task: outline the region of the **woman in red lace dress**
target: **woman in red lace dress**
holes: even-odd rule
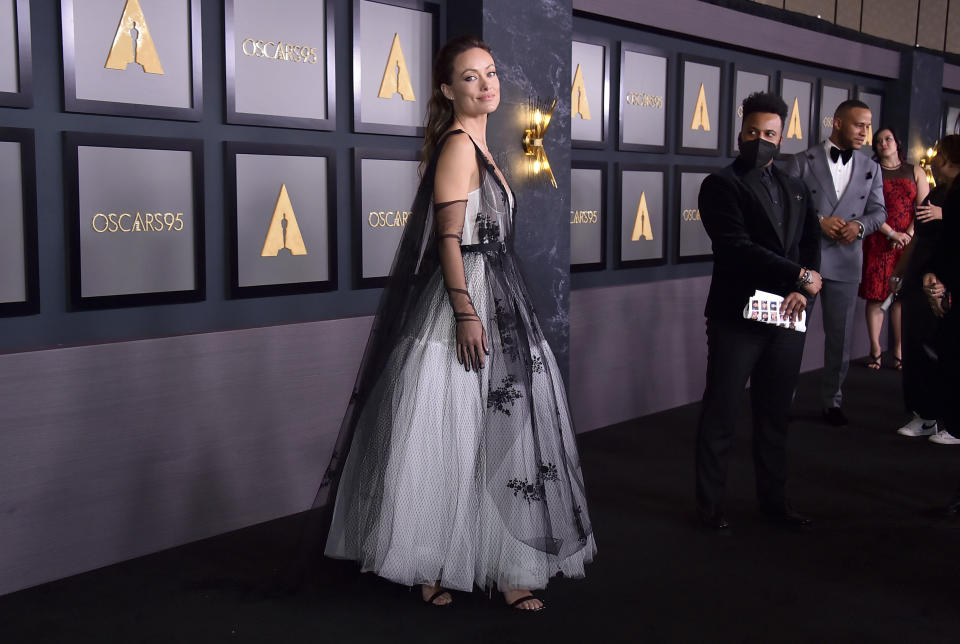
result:
[[[878,231],[868,236],[863,243],[863,272],[858,295],[866,300],[866,321],[871,348],[867,366],[878,370],[881,365],[880,335],[883,324],[884,311],[880,306],[891,293],[891,276],[904,248],[912,240],[915,210],[927,196],[929,189],[923,170],[904,161],[899,140],[892,127],[883,127],[875,132],[873,144],[876,160],[880,163],[883,175],[883,189],[887,213],[887,220]],[[892,333],[890,354],[894,368],[901,369],[901,306],[899,301],[894,301],[889,310]]]

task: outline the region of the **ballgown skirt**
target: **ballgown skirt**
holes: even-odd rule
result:
[[[456,359],[456,325],[439,268],[430,279],[399,341],[361,410],[354,438],[345,461],[326,549],[327,556],[359,561],[363,569],[404,585],[439,583],[446,588],[468,591],[474,587],[542,589],[555,574],[578,578],[597,551],[585,501],[582,475],[563,384],[556,362],[534,315],[512,252],[499,243],[463,253],[467,289],[486,331],[489,352],[484,369],[468,372]]]

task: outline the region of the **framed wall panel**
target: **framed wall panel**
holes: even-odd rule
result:
[[[352,249],[355,287],[362,288],[383,286],[390,271],[419,182],[418,171],[419,155],[417,151],[356,148],[354,152],[354,202],[352,220]]]
[[[703,226],[698,205],[698,200],[700,185],[707,176],[717,169],[711,167],[677,166],[676,171],[676,181],[678,198],[676,212],[679,225],[677,243],[678,261],[688,262],[712,259],[712,243]]]
[[[603,162],[575,161],[571,164],[571,241],[570,255],[572,271],[601,270],[606,267],[606,232],[608,215],[606,205],[607,181],[607,164]]]
[[[731,92],[732,100],[730,114],[731,129],[730,134],[730,156],[735,157],[739,155],[738,137],[742,126],[742,102],[751,94],[757,92],[769,92],[773,90],[775,73],[734,64],[731,76],[732,87]]]
[[[331,150],[308,146],[227,142],[225,146],[226,162],[225,196],[228,209],[226,213],[230,251],[230,293],[232,297],[252,297],[325,291],[336,289],[336,187],[335,156]]]
[[[225,22],[226,112],[227,123],[331,130],[335,128],[335,93],[334,0],[225,0],[224,10]]]
[[[853,93],[853,88],[852,84],[828,80],[820,80],[820,104],[818,112],[819,141],[825,141],[831,136],[833,128],[833,116],[838,105],[852,97]]]
[[[616,263],[618,268],[664,264],[667,260],[666,250],[667,228],[665,216],[666,206],[666,177],[662,167],[620,163],[617,167],[618,223],[616,235]]]
[[[203,204],[202,199],[202,140],[70,132],[64,135],[64,162],[67,206],[65,210],[69,262],[70,304],[73,309],[101,308],[202,300],[205,296]]]
[[[0,225],[4,233],[0,236],[0,316],[33,314],[39,311],[39,290],[36,187],[36,168],[34,134],[32,130],[8,128],[0,128],[0,192],[3,196],[4,206],[0,211]]]
[[[202,41],[200,0],[61,0],[61,11],[65,110],[69,111],[114,115],[199,121],[202,113]]]
[[[960,134],[960,98],[947,98],[944,102],[943,115],[943,119],[941,131],[941,136],[945,136],[949,134]]]
[[[668,105],[668,95],[670,62],[668,53],[654,48],[623,42],[621,46],[620,77],[620,93],[618,105],[619,123],[619,149],[626,151],[647,152],[665,152],[667,148],[667,125],[666,112]]]
[[[882,90],[861,86],[857,86],[857,98],[869,106],[872,114],[872,121],[871,126],[868,130],[867,137],[864,146],[872,146],[873,138],[873,133],[876,128],[883,127],[884,123],[883,119],[884,117],[883,109],[884,95]]]
[[[607,139],[609,112],[609,93],[610,41],[598,38],[575,34],[572,43],[571,134],[573,147],[590,148],[603,148]]]
[[[437,4],[421,0],[353,0],[353,55],[354,131],[360,132],[415,136],[423,136],[427,102],[431,95],[432,64],[439,40],[439,8]]]
[[[814,132],[820,129],[813,130],[813,113],[815,85],[814,80],[810,77],[791,74],[781,74],[780,83],[780,93],[788,109],[787,121],[784,125],[783,137],[780,150],[781,154],[794,154],[805,150],[813,145]]]
[[[681,54],[679,66],[680,73],[679,124],[677,132],[677,151],[682,154],[694,154],[702,156],[719,156],[721,152],[721,132],[723,121],[721,110],[721,95],[725,79],[723,62],[717,60]]]
[[[0,57],[0,106],[15,107],[31,107],[33,103],[33,88],[30,13],[30,0],[8,0],[0,6],[0,50],[5,50],[4,55]]]

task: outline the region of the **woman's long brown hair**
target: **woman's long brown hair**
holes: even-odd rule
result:
[[[960,166],[960,135],[954,134],[944,136],[938,143],[936,147],[937,155],[941,155],[949,162],[956,166]],[[951,189],[960,184],[956,178],[949,183]]]
[[[447,42],[438,53],[433,66],[432,93],[427,106],[425,133],[421,156],[421,171],[430,162],[440,138],[450,126],[454,117],[453,102],[445,97],[440,89],[442,84],[452,85],[454,70],[453,66],[455,58],[462,53],[474,48],[480,48],[490,53],[490,47],[480,39],[474,36],[467,35],[455,38]]]

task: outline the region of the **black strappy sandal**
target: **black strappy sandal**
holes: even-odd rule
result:
[[[429,597],[429,599],[424,600],[424,603],[428,604],[428,605],[440,608],[445,608],[453,604],[452,597],[449,593],[449,591],[443,588],[440,588]],[[439,604],[435,601],[444,594],[448,594],[451,598],[451,601],[444,604]]]
[[[874,355],[870,354],[868,360],[863,365],[869,369],[878,370],[881,368],[881,355]]]
[[[528,594],[508,604],[508,608],[522,612],[537,612],[542,610],[546,607],[546,603],[541,599],[531,594]],[[541,606],[537,608],[529,609],[520,608],[519,605],[533,599],[541,601]]]

